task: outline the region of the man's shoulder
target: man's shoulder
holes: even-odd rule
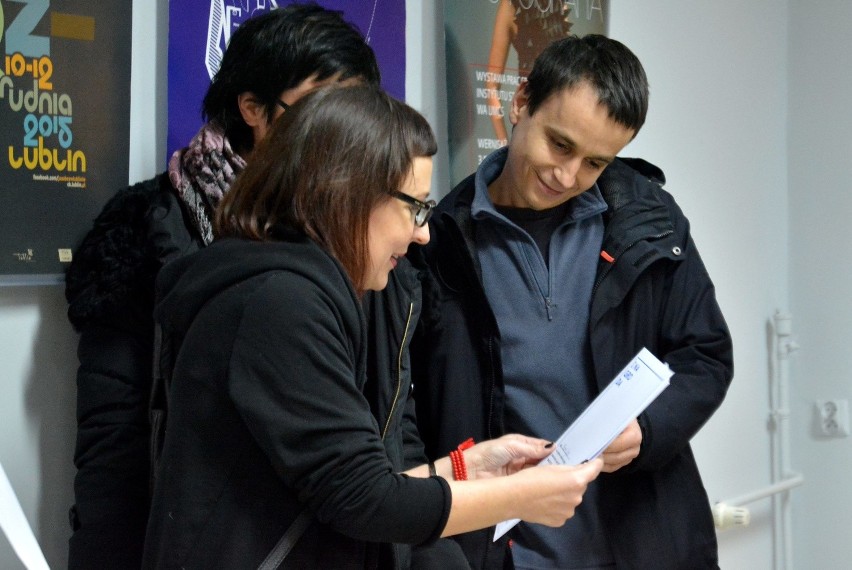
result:
[[[93,222],[93,226],[88,233],[86,238],[108,230],[117,225],[138,224],[153,208],[174,196],[167,174],[163,173],[154,177],[123,188],[111,196]]]
[[[426,263],[427,259],[431,258],[444,240],[447,232],[452,232],[451,228],[465,226],[465,220],[469,218],[469,213],[474,194],[474,173],[464,179],[440,200],[429,223],[430,233],[430,242],[424,246],[412,245],[409,251],[414,266],[419,268]]]
[[[69,317],[75,326],[79,326],[85,321],[98,315],[107,307],[126,302],[128,298],[151,283],[159,265],[154,256],[150,229],[152,212],[163,205],[168,205],[175,200],[166,173],[121,189],[108,200],[74,253],[73,260],[66,272],[66,298],[69,303]]]
[[[642,158],[618,157],[614,162],[616,170],[620,170],[623,174],[628,172],[636,176],[640,176],[661,186],[664,186],[666,181],[664,172],[660,167]]]
[[[618,157],[607,166],[598,179],[598,185],[603,186],[619,184],[623,185],[627,184],[648,183],[657,187],[663,187],[666,181],[664,172],[657,166],[643,159],[639,158]]]
[[[440,200],[436,209],[436,213],[451,212],[461,205],[468,204],[472,201],[474,192],[475,185],[474,185],[476,173],[472,173],[454,186],[452,190]]]
[[[597,180],[597,185],[604,199],[607,203],[611,211],[621,209],[627,205],[639,202],[646,203],[661,203],[669,206],[674,203],[674,199],[664,188],[666,180],[664,173],[659,167],[643,159],[618,157],[606,168]]]

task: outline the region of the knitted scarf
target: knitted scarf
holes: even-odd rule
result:
[[[179,197],[191,213],[192,219],[205,245],[209,244],[213,241],[212,222],[213,212],[238,175],[245,167],[246,163],[232,148],[220,127],[213,123],[206,123],[185,148],[175,152],[170,159],[168,169],[170,180]]]

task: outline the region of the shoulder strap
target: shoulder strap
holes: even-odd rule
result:
[[[151,431],[149,445],[150,470],[149,475],[149,493],[153,496],[154,485],[159,469],[159,465],[165,437],[165,433],[168,410],[168,394],[171,381],[171,374],[173,367],[173,357],[170,339],[163,339],[163,330],[161,324],[155,321],[154,328],[152,383],[149,404],[149,419]]]
[[[295,545],[301,536],[311,523],[313,518],[308,509],[304,509],[297,517],[283,535],[279,541],[263,562],[259,565],[258,570],[277,570],[283,561]]]

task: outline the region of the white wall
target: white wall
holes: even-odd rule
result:
[[[843,220],[852,209],[852,193],[848,192],[851,117],[844,112],[852,96],[852,71],[844,63],[852,49],[845,26],[852,18],[852,3],[835,0],[807,3],[772,0],[726,3],[703,0],[613,0],[610,35],[628,44],[643,60],[651,81],[651,108],[647,125],[623,154],[644,157],[665,169],[668,185],[691,220],[695,237],[713,279],[735,340],[736,375],[725,404],[695,440],[696,453],[712,500],[730,498],[766,485],[770,480],[768,413],[769,374],[767,325],[776,309],[791,310],[801,350],[793,356],[793,467],[805,474],[806,484],[793,492],[796,568],[844,568],[852,557],[849,519],[852,491],[844,479],[851,466],[850,440],[820,440],[811,435],[812,403],[817,397],[852,398],[841,358],[852,336],[850,306],[843,293],[850,289],[849,255],[844,250]],[[75,336],[65,318],[61,286],[0,288],[0,366],[4,391],[0,406],[0,458],[53,567],[64,568],[73,471]],[[165,45],[152,39],[166,27],[153,3],[134,2],[134,56],[131,149],[131,180],[142,179],[162,168],[162,132],[165,122],[163,87],[153,79]],[[408,99],[432,120],[441,142],[446,140],[443,88],[441,32],[429,26],[440,17],[442,2],[408,0],[410,68],[416,75],[407,79]],[[752,504],[752,526],[719,533],[723,569],[772,568],[771,513],[768,500]],[[0,536],[0,568],[20,568],[6,543]],[[448,170],[440,157],[436,177]],[[166,14],[167,0],[158,0],[160,14]]]
[[[642,157],[659,165],[667,173],[667,184],[692,223],[694,237],[717,288],[718,297],[732,332],[735,346],[735,376],[726,401],[693,442],[710,500],[721,500],[742,495],[770,483],[770,446],[767,426],[769,384],[767,323],[776,309],[788,309],[786,126],[787,122],[787,2],[768,0],[732,3],[666,0],[636,2],[614,0],[611,4],[610,35],[628,45],[644,63],[651,86],[649,121],[623,154]],[[771,510],[769,500],[751,505],[752,526],[719,532],[721,567],[727,569],[772,568]]]
[[[65,566],[68,532],[68,509],[72,501],[74,418],[75,387],[74,376],[76,337],[64,317],[65,303],[61,286],[0,288],[0,365],[2,388],[0,400],[0,460],[52,567],[61,568]],[[4,536],[0,532],[0,568],[11,570],[22,568]]]
[[[806,485],[794,496],[796,553],[800,568],[852,568],[852,486],[848,481],[852,468],[852,439],[821,439],[813,434],[813,408],[815,398],[840,398],[852,401],[852,390],[847,361],[852,340],[852,305],[848,293],[852,288],[852,252],[849,248],[849,219],[852,208],[852,119],[849,109],[852,98],[852,41],[848,25],[852,18],[852,3],[842,0],[829,0],[821,2],[790,2],[789,60],[790,64],[790,115],[787,154],[791,219],[789,239],[792,310],[796,317],[800,350],[793,367],[794,387],[791,409],[794,422],[794,461],[807,477]]]

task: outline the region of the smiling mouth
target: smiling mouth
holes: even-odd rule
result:
[[[563,195],[564,191],[559,190],[555,189],[546,183],[539,174],[540,173],[536,172],[536,176],[541,187],[545,194],[550,196],[557,197]]]

